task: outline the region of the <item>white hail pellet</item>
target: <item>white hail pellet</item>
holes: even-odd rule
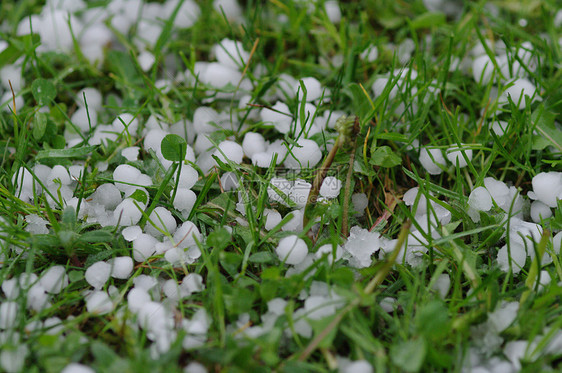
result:
[[[509,102],[508,99],[509,96],[513,102],[518,108],[523,109],[526,107],[526,101],[525,96],[529,96],[533,100],[537,98],[536,91],[537,93],[537,88],[528,80],[524,78],[514,80],[512,85],[505,89],[497,101],[501,104],[506,104]]]
[[[49,297],[45,290],[40,284],[35,284],[29,288],[27,295],[27,307],[35,311],[40,311],[49,306],[50,305],[49,301]]]
[[[2,282],[1,287],[2,291],[3,291],[5,296],[8,300],[12,300],[17,298],[18,297],[20,292],[20,288],[18,283],[18,279],[14,278],[10,279],[6,279]]]
[[[133,241],[133,257],[135,261],[139,262],[143,262],[155,253],[156,249],[156,245],[158,241],[152,236],[148,234],[143,233]]]
[[[18,309],[19,307],[17,303],[13,301],[5,301],[0,304],[0,329],[7,329],[12,328],[15,324],[16,318],[18,314]]]
[[[527,254],[524,246],[518,243],[512,242],[510,246],[510,250],[508,252],[508,246],[504,245],[498,252],[497,257],[497,261],[499,265],[501,270],[505,272],[509,271],[511,261],[511,268],[514,275],[517,275],[521,270],[525,263],[527,256]]]
[[[352,202],[354,210],[361,214],[362,214],[368,205],[368,199],[365,193],[356,193],[352,195]]]
[[[487,324],[492,328],[494,332],[499,333],[503,332],[516,319],[519,308],[519,302],[507,302],[503,301],[497,305],[495,311],[488,313],[488,317]]]
[[[110,276],[111,270],[111,265],[110,265],[104,261],[99,261],[89,266],[85,273],[85,278],[87,282],[97,290],[101,289],[105,285],[108,280]]]
[[[551,208],[542,202],[540,201],[535,201],[531,203],[530,213],[531,219],[536,223],[540,223],[542,219],[543,220],[550,218],[553,214]]]
[[[69,283],[68,278],[65,267],[61,265],[55,265],[46,270],[41,277],[39,283],[44,288],[46,292],[54,294],[60,293]]]
[[[201,235],[198,229],[195,224],[190,221],[186,221],[179,227],[174,234],[173,239],[176,247],[180,249],[185,249],[191,247],[197,247],[196,240],[201,242]]]
[[[278,245],[276,249],[276,253],[281,261],[284,261],[286,264],[295,265],[301,262],[305,258],[308,253],[308,248],[305,241],[301,239],[296,235],[292,235],[284,238],[280,240]]]
[[[532,180],[533,191],[538,200],[553,208],[557,207],[557,200],[562,198],[562,172],[543,172],[534,176]]]
[[[301,210],[294,210],[290,212],[285,216],[291,216],[291,219],[286,222],[282,227],[282,231],[293,232],[301,232],[303,228],[303,211]]]
[[[370,45],[360,54],[360,58],[366,61],[371,63],[376,61],[378,57],[379,53],[376,45]]]
[[[138,159],[140,148],[136,146],[133,146],[125,148],[121,151],[121,155],[125,158],[130,162],[137,161]]]
[[[492,77],[494,70],[494,66],[492,61],[488,55],[484,53],[484,55],[478,57],[473,60],[472,67],[473,77],[476,82],[485,85],[489,83]]]
[[[177,28],[189,28],[193,26],[200,16],[201,12],[199,5],[195,2],[191,0],[187,0],[182,3],[174,20],[174,26]],[[162,19],[170,19],[173,12],[178,3],[177,1],[169,1],[164,4],[163,11],[166,16],[163,16]]]
[[[478,211],[489,211],[492,207],[492,198],[489,192],[486,188],[482,187],[478,187],[473,190],[469,196],[468,203],[469,206]]]
[[[130,290],[127,296],[128,308],[133,313],[137,313],[141,309],[143,305],[151,301],[151,298],[147,290],[138,287],[134,287],[134,288]]]
[[[248,132],[244,137],[242,144],[244,154],[249,158],[252,158],[254,154],[258,153],[262,153],[266,151],[266,145],[264,137],[260,134],[255,132]]]
[[[237,22],[242,21],[243,13],[242,9],[240,5],[237,0],[213,0],[213,8],[220,14],[224,14],[229,21],[233,22]],[[190,373],[196,373],[195,371]]]
[[[336,24],[340,23],[342,17],[341,10],[339,6],[339,2],[335,0],[328,0],[324,2],[324,7],[329,20],[334,24]]]
[[[320,259],[326,255],[329,264],[333,264],[333,262],[338,260],[342,258],[343,254],[343,250],[341,246],[337,245],[334,253],[334,249],[332,244],[326,244],[319,247],[314,255],[315,259],[316,260]]]
[[[133,116],[132,114],[128,113],[124,113],[117,116],[112,122],[112,126],[115,132],[121,133],[127,130],[128,134],[135,136],[138,128],[139,123],[138,119]]]
[[[83,132],[87,132],[96,127],[98,123],[97,112],[91,108],[86,109],[85,107],[79,107],[74,113],[71,118],[71,122],[79,128]]]
[[[113,173],[113,177],[115,185],[120,191],[126,191],[134,186],[128,184],[136,184],[138,180],[141,175],[141,171],[134,167],[126,164],[122,164],[117,166]]]
[[[337,198],[340,192],[342,186],[342,182],[337,178],[332,176],[327,176],[324,180],[320,188],[319,194],[323,197],[330,199]]]
[[[130,242],[137,238],[141,233],[142,235],[142,230],[139,225],[134,225],[124,228],[121,232],[125,240]]]
[[[54,184],[55,180],[59,180],[62,185],[69,185],[71,182],[70,176],[67,169],[63,166],[61,165],[55,165],[51,170],[48,176],[47,177],[47,184]]]
[[[260,111],[260,115],[263,122],[267,125],[271,125],[279,132],[283,134],[289,133],[291,129],[291,124],[293,120],[289,108],[284,102],[278,101],[270,108],[264,108]]]
[[[0,352],[0,366],[8,373],[13,373],[25,371],[25,361],[27,356],[29,352],[27,345],[23,344],[18,344],[13,348],[3,348]]]
[[[420,153],[419,160],[422,166],[429,174],[434,175],[442,174],[443,170],[440,166],[445,166],[446,162],[440,149],[432,148],[421,148]]]
[[[183,164],[181,167],[179,180],[178,183],[178,188],[190,189],[194,186],[197,181],[199,177],[198,172],[192,166]]]
[[[232,69],[240,69],[244,67],[249,58],[249,54],[244,48],[241,42],[232,40],[225,38],[218,44],[212,47],[212,51],[215,55],[218,62]]]
[[[147,72],[153,65],[155,61],[156,60],[154,55],[148,51],[144,50],[137,57],[137,58],[139,65],[144,72]]]
[[[104,291],[98,291],[93,292],[86,297],[86,308],[88,312],[100,315],[107,314],[113,310],[113,304],[108,294]]]
[[[63,373],[95,373],[95,371],[91,368],[85,365],[77,363],[70,363],[60,372]]]
[[[281,215],[278,211],[271,209],[265,209],[263,213],[266,219],[266,221],[264,227],[268,231],[272,229],[280,223],[282,219]]]
[[[161,231],[173,234],[177,226],[176,221],[171,212],[164,207],[158,205],[151,213],[149,217],[149,224],[147,224],[145,228],[145,232],[155,237],[158,237],[162,235]]]
[[[322,157],[322,153],[320,149],[315,141],[301,138],[297,142],[295,146],[291,147],[291,152],[286,159],[284,163],[286,167],[296,169],[307,168],[311,168],[317,165]]]
[[[318,100],[322,97],[323,91],[321,84],[316,78],[312,77],[306,77],[301,79],[302,82],[306,88],[307,93],[306,97],[306,101],[310,102]],[[294,91],[296,96],[297,92],[299,96],[299,100],[305,95],[299,81],[295,86]]]
[[[239,185],[238,177],[237,177],[236,173],[232,172],[226,172],[221,176],[220,181],[222,188],[225,192],[237,189]]]
[[[225,87],[226,85],[230,84],[235,87],[242,78],[241,72],[234,68],[218,63],[209,63],[206,68],[199,76],[201,82],[212,87],[219,88]]]
[[[143,209],[142,204],[130,198],[126,198],[116,207],[113,213],[113,220],[114,224],[118,224],[122,226],[129,226],[137,224],[140,220],[142,216],[142,212],[139,208]]]
[[[203,279],[201,275],[195,273],[191,273],[185,276],[180,286],[183,293],[189,295],[203,291],[205,289],[205,285],[203,283]]]
[[[111,277],[118,279],[125,279],[129,278],[133,271],[134,265],[132,258],[127,256],[120,257],[116,257],[108,260],[108,264],[110,265],[111,269]]]
[[[210,133],[216,130],[219,120],[219,115],[213,108],[201,106],[196,109],[193,116],[193,124],[195,132],[199,135],[201,134]]]
[[[432,289],[438,292],[440,296],[444,299],[449,291],[451,283],[451,281],[449,275],[445,273],[442,273],[436,280],[434,284],[433,285]]]
[[[86,104],[91,113],[93,111],[97,112],[102,109],[102,102],[103,102],[101,93],[96,88],[88,87],[79,91],[76,96],[75,100],[78,105],[85,108]]]
[[[225,140],[218,145],[218,149],[214,151],[213,155],[217,157],[220,161],[227,164],[229,160],[237,164],[241,164],[244,155],[242,146],[233,141]]]
[[[453,147],[448,149],[446,154],[447,158],[452,164],[456,166],[458,161],[459,168],[467,167],[467,160],[471,162],[473,154],[473,149],[464,148],[461,150],[457,147]],[[466,154],[466,159],[464,158]]]
[[[182,215],[189,215],[195,203],[197,197],[195,193],[191,190],[186,188],[178,188],[175,194],[174,200],[172,201],[174,208],[182,212]],[[172,189],[171,196],[173,196],[174,192]]]

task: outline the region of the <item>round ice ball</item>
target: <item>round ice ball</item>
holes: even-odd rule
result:
[[[40,280],[40,285],[44,288],[46,292],[54,294],[58,294],[67,286],[69,282],[65,267],[61,265],[55,265],[46,270],[43,274]]]
[[[540,223],[541,221],[549,218],[552,216],[552,212],[551,208],[542,202],[540,201],[535,201],[531,203],[530,213],[531,219],[536,223]]]
[[[125,279],[129,278],[133,270],[133,261],[131,257],[125,256],[120,257],[116,257],[107,261],[111,268],[111,276],[117,279]]]
[[[129,226],[137,224],[140,220],[142,216],[142,210],[140,210],[139,207],[142,209],[142,205],[136,201],[131,198],[125,198],[115,209],[113,215],[114,221],[116,225],[118,223],[122,226]]]
[[[134,167],[126,164],[122,164],[117,166],[113,173],[113,178],[115,182],[115,186],[121,191],[125,191],[133,187],[128,184],[135,184],[141,175],[141,171]]]
[[[108,280],[110,276],[111,270],[111,266],[104,261],[99,261],[89,266],[85,273],[85,278],[88,283],[96,289],[98,290],[102,288]]]
[[[149,221],[150,223],[146,225],[145,231],[152,236],[157,237],[162,235],[161,231],[166,232],[173,234],[177,226],[176,221],[171,212],[164,207],[158,205],[151,213],[149,217]]]
[[[457,147],[453,147],[448,149],[447,154],[447,158],[453,165],[457,165],[457,161],[459,167],[462,168],[467,166],[467,159],[471,162],[474,150],[465,148],[461,150]],[[466,154],[466,159],[464,158]],[[464,151],[464,156],[463,154]]]
[[[484,85],[488,84],[492,77],[494,71],[494,67],[493,63],[490,58],[487,54],[474,58],[474,60],[472,65],[473,77],[476,82]]]
[[[486,188],[482,187],[476,187],[471,193],[469,197],[468,202],[469,206],[478,211],[489,211],[492,207],[492,199],[490,194]]]
[[[278,245],[276,249],[276,252],[280,260],[284,261],[286,264],[295,265],[303,261],[308,253],[308,248],[305,241],[301,239],[295,235],[291,235],[280,240]]]
[[[271,209],[265,209],[263,213],[266,219],[266,220],[264,228],[269,231],[275,227],[280,223],[282,219],[281,215],[278,211]]]
[[[233,141],[225,140],[220,143],[217,150],[212,154],[215,156],[223,163],[228,163],[228,159],[229,160],[237,164],[241,164],[244,155],[242,146]]]
[[[249,54],[244,48],[241,42],[232,40],[225,38],[217,45],[213,46],[212,50],[216,57],[219,63],[234,69],[240,69],[245,65],[249,58]]]
[[[319,194],[323,197],[330,199],[336,198],[339,194],[342,186],[342,182],[334,176],[329,176],[324,179],[320,188]]]
[[[174,200],[172,201],[174,208],[180,211],[185,212],[188,214],[190,213],[195,203],[197,197],[195,193],[191,190],[186,188],[179,188],[175,194]],[[171,193],[173,196],[173,191]]]
[[[431,175],[437,175],[442,173],[443,171],[440,166],[445,166],[446,162],[440,149],[430,148],[422,148],[420,152],[419,160],[424,169]]]
[[[91,202],[95,204],[99,204],[110,210],[114,209],[122,200],[121,193],[119,189],[115,185],[110,183],[106,183],[99,186],[96,190],[91,197]]]
[[[562,198],[562,173],[558,172],[543,172],[534,176],[532,180],[533,191],[538,199],[549,207],[553,208],[557,207],[557,200]]]
[[[199,176],[198,173],[192,166],[183,164],[181,167],[181,170],[178,184],[178,188],[190,189],[194,186],[197,181]]]
[[[74,113],[71,118],[71,122],[77,126],[82,132],[87,132],[96,127],[97,125],[97,112],[91,108],[86,109],[85,107],[79,107]]]
[[[323,93],[321,84],[316,78],[312,77],[307,77],[300,79],[306,88],[307,93],[306,100],[307,102],[315,101],[321,98]],[[304,97],[304,93],[300,84],[295,85],[295,96],[298,92],[300,98]]]
[[[285,103],[278,101],[270,108],[265,108],[260,111],[260,115],[264,124],[272,125],[279,132],[284,134],[288,133],[291,129],[291,124],[293,120],[289,108]]]
[[[119,133],[123,132],[126,129],[128,133],[133,136],[136,134],[138,127],[139,123],[137,118],[135,118],[132,114],[128,113],[124,113],[117,116],[112,123],[114,130]]]
[[[158,241],[152,236],[148,234],[142,234],[133,241],[133,259],[138,262],[143,262],[155,253],[156,249],[156,245]]]
[[[248,132],[245,136],[242,145],[244,153],[248,158],[252,158],[254,154],[258,153],[262,153],[266,151],[266,146],[264,137],[261,134],[253,132]]]
[[[514,104],[518,106],[518,108],[523,109],[526,107],[526,101],[525,96],[529,96],[531,98],[535,98],[537,89],[529,80],[523,78],[514,80],[512,85],[510,86],[503,92],[498,101],[499,103],[508,104],[508,97],[510,97]]]
[[[319,148],[317,144],[313,140],[303,139],[299,139],[296,145],[292,147],[291,152],[288,156],[285,161],[285,166],[289,168],[297,169],[304,168],[310,168],[316,166],[320,161],[322,157],[322,153]]]

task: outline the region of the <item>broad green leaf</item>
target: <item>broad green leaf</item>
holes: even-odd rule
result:
[[[43,106],[51,103],[51,101],[55,98],[57,93],[56,88],[52,81],[42,78],[38,78],[33,82],[31,87],[32,93],[39,106]]]
[[[535,127],[535,131],[538,135],[533,136],[532,146],[533,150],[541,150],[549,146],[554,146],[558,151],[562,151],[562,131],[555,126],[556,114],[550,111],[545,109],[544,105],[540,104],[531,115],[531,120]]]
[[[440,12],[427,12],[420,15],[411,21],[411,25],[414,29],[425,28],[430,28],[442,25],[446,23],[446,17],[444,13]]]
[[[416,322],[418,330],[420,333],[428,338],[438,338],[446,335],[449,330],[450,326],[448,312],[448,310],[441,300],[433,300],[421,306],[420,306],[416,314]]]
[[[47,116],[46,114],[41,112],[37,112],[34,117],[33,124],[32,134],[35,140],[37,140],[41,139],[44,135],[46,131],[47,127]]]
[[[78,148],[62,149],[57,149],[43,150],[38,152],[35,158],[37,160],[48,158],[81,158],[89,156],[96,148],[96,146],[86,146]]]
[[[146,204],[148,200],[148,196],[147,196],[146,192],[140,189],[137,189],[136,191],[132,193],[129,197],[130,198],[134,199],[134,200],[143,204]]]
[[[253,263],[260,263],[264,264],[265,263],[270,263],[277,259],[276,258],[275,255],[269,252],[265,251],[261,252],[258,252],[253,254],[249,257],[249,261]]]
[[[187,148],[187,144],[184,138],[174,134],[169,134],[164,137],[161,143],[161,148],[163,157],[170,161],[179,162],[185,160],[186,152]]]
[[[224,228],[219,228],[209,234],[206,242],[211,248],[220,250],[224,248],[229,245],[232,241],[232,237],[230,233]]]
[[[82,280],[84,277],[84,273],[83,271],[73,270],[68,273],[68,275],[69,281],[72,283]]]
[[[13,64],[17,59],[21,57],[26,49],[31,49],[34,44],[39,43],[40,39],[39,34],[27,34],[22,36],[14,37],[10,37],[10,45],[0,53],[0,68],[7,65]]]
[[[426,356],[427,350],[426,341],[422,338],[401,342],[392,346],[390,350],[390,356],[393,363],[405,372],[418,372],[421,368]]]
[[[372,165],[384,167],[393,167],[401,164],[401,159],[398,155],[394,153],[390,147],[386,146],[380,146],[375,149],[372,153],[370,161]]]
[[[79,240],[83,242],[93,243],[100,242],[110,242],[113,238],[113,234],[111,234],[111,232],[104,230],[92,230],[94,231],[89,231],[84,233],[80,235]]]

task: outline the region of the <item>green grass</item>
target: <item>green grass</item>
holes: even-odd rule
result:
[[[0,54],[0,68],[21,59],[25,84],[17,94],[25,99],[24,107],[0,113],[0,182],[1,250],[0,284],[29,273],[39,275],[54,264],[64,265],[71,283],[59,294],[50,296],[50,305],[38,311],[26,309],[27,292],[14,299],[20,309],[13,325],[2,331],[0,361],[19,346],[24,349],[26,371],[58,372],[72,361],[88,365],[99,372],[180,371],[190,362],[200,362],[210,371],[324,372],[345,369],[344,359],[368,361],[375,371],[463,371],[470,368],[468,354],[478,350],[488,363],[492,357],[507,360],[504,349],[513,341],[535,341],[521,362],[523,371],[559,370],[561,353],[548,347],[562,324],[560,306],[562,271],[559,254],[552,253],[552,264],[541,264],[532,253],[519,273],[501,270],[496,259],[499,248],[511,244],[508,218],[517,211],[504,211],[496,204],[475,223],[468,208],[469,193],[489,176],[515,187],[524,200],[525,221],[529,221],[527,192],[532,190],[531,179],[540,172],[561,171],[561,29],[553,24],[558,2],[466,2],[458,18],[428,12],[421,1],[398,2],[369,0],[341,3],[342,21],[333,25],[320,4],[307,13],[298,1],[243,1],[244,23],[229,22],[206,1],[199,1],[201,16],[191,29],[173,30],[173,19],[163,21],[163,31],[151,51],[158,61],[146,73],[141,70],[133,34],[121,34],[104,51],[106,59],[99,68],[87,62],[77,41],[70,53],[36,52],[40,38],[15,36],[18,21],[41,10],[42,1],[1,2],[2,37],[10,46]],[[197,107],[208,106],[228,114],[229,128],[220,127],[209,136],[213,145],[229,138],[241,143],[246,132],[260,132],[267,141],[284,140],[290,152],[313,121],[327,112],[334,121],[340,112],[358,117],[357,133],[328,129],[310,137],[324,150],[320,164],[329,156],[325,146],[342,136],[327,173],[339,176],[343,186],[338,199],[307,206],[303,229],[297,233],[313,254],[321,245],[344,245],[349,227],[371,228],[391,242],[373,256],[371,265],[356,270],[343,258],[332,263],[328,256],[295,269],[281,261],[274,251],[280,239],[294,233],[283,230],[293,209],[268,200],[268,183],[280,171],[275,167],[257,168],[245,157],[243,164],[221,163],[206,174],[196,165],[200,178],[192,189],[198,195],[189,217],[202,234],[200,259],[174,268],[161,254],[137,264],[129,280],[110,279],[103,290],[114,292],[116,308],[102,316],[87,312],[83,292],[91,289],[83,274],[94,262],[132,254],[132,244],[123,238],[120,227],[89,223],[79,212],[99,185],[113,181],[113,170],[122,162],[135,166],[154,181],[139,225],[157,223],[148,217],[155,207],[167,207],[180,225],[186,218],[172,207],[187,142],[175,136],[166,140],[171,149],[165,156],[175,164],[167,170],[152,152],[142,148],[142,134],[126,130],[100,145],[89,146],[94,130],[80,135],[83,142],[66,150],[65,132],[78,132],[70,119],[77,107],[73,97],[83,87],[96,87],[104,97],[104,108],[98,114],[99,124],[110,124],[117,115],[127,111],[139,119],[142,127],[151,114],[167,124],[191,121]],[[188,273],[201,274],[205,289],[179,301],[173,308],[176,322],[191,320],[201,308],[208,313],[209,328],[199,347],[192,349],[182,347],[185,330],[177,326],[178,338],[165,353],[154,355],[155,347],[127,307],[127,295],[140,275],[181,282]],[[498,98],[507,85],[496,72],[488,84],[475,83],[470,68],[454,67],[455,61],[470,60],[473,46],[489,39],[504,42],[509,61],[517,60],[536,86],[541,99],[527,102],[525,109],[518,109],[518,101],[499,106]],[[252,89],[227,85],[222,93],[195,78],[189,83],[177,81],[175,72],[194,73],[197,62],[210,61],[212,47],[225,38],[240,41],[252,57],[243,69]],[[305,116],[303,84],[297,98],[285,91],[294,129],[287,135],[278,132],[253,114],[276,103],[272,97],[282,73],[297,78],[316,77],[327,90],[315,113]],[[37,185],[41,178],[33,173],[35,164],[69,166],[80,163],[88,167],[71,192],[79,200],[77,209],[64,207],[60,183],[26,201],[19,200],[15,181],[26,168]],[[444,150],[458,146],[467,165],[463,169],[448,161],[440,175],[429,175],[420,163],[418,145]],[[309,294],[321,294],[323,285],[330,291],[335,311],[320,320],[307,320],[303,307]],[[552,236],[562,229],[562,207],[560,202],[550,218],[540,221],[545,233],[527,251],[552,252]],[[503,302],[519,303],[517,317],[500,333],[489,333],[487,319]],[[426,244],[413,267],[398,250],[416,241],[408,233],[417,229]],[[416,208],[428,199],[428,213],[421,219],[401,200],[405,192],[419,186]],[[241,194],[223,191],[218,179],[227,170],[239,176]],[[48,234],[30,234],[26,229],[30,213],[48,220]],[[399,44],[409,37],[416,47],[405,64],[387,43]],[[516,52],[524,41],[531,43],[538,62],[534,71]],[[264,209],[276,208],[284,218],[273,230],[265,230]],[[364,215],[355,214],[350,199],[354,193],[366,193],[369,202]],[[268,302],[280,297],[287,304],[269,326]],[[363,61],[358,55],[373,43],[380,51],[376,62]],[[130,163],[121,154],[122,148],[141,145],[139,160]],[[498,120],[509,123],[505,135],[497,136],[490,128]],[[372,85],[383,76],[391,82],[375,96]],[[549,272],[552,282],[542,288],[537,281],[541,269]],[[441,296],[437,290],[446,273],[451,287]],[[250,106],[238,107],[240,92],[251,95]],[[60,328],[42,324],[32,330],[30,324],[62,319]],[[193,127],[185,126],[184,138],[193,146]],[[170,79],[170,90],[156,88],[158,79]],[[384,298],[395,299],[390,313],[380,305]],[[447,224],[435,223],[438,213],[452,216]],[[299,176],[312,184],[317,168]],[[248,334],[264,324],[269,327],[256,338]],[[497,66],[496,55],[488,46],[485,51]],[[404,87],[392,97],[395,83]],[[135,195],[140,209],[144,196]]]

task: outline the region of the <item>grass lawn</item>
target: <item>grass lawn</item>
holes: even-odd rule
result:
[[[562,360],[562,271],[560,252],[562,237],[562,10],[558,0],[531,1],[389,0],[340,1],[144,0],[2,0],[0,14],[0,371],[87,373],[92,372],[479,372],[558,371]]]

